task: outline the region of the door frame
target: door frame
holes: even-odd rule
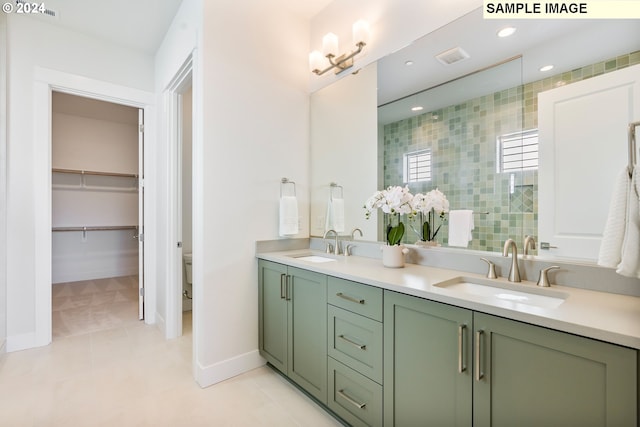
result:
[[[168,139],[168,179],[169,205],[167,258],[166,275],[168,279],[166,301],[165,338],[172,339],[182,336],[182,281],[183,277],[182,262],[182,248],[177,246],[177,242],[182,242],[181,174],[182,124],[182,106],[181,95],[188,86],[193,87],[194,82],[193,75],[193,56],[189,56],[177,72],[162,95],[166,109],[166,128]],[[192,297],[195,298],[197,278],[192,273],[193,291]],[[197,136],[192,117],[193,137],[194,150]],[[192,261],[192,268],[198,264],[195,254]],[[195,111],[195,92],[192,88],[194,94],[192,111]],[[194,236],[196,227],[194,216],[192,219]],[[194,319],[196,314],[195,303],[192,308]],[[192,254],[196,252],[194,240]],[[192,175],[195,175],[195,170],[192,166]]]
[[[20,342],[17,349],[48,345],[52,339],[52,321],[51,268],[52,264],[51,207],[52,194],[51,185],[51,132],[52,114],[51,101],[52,91],[56,91],[134,107],[144,110],[146,125],[144,142],[146,183],[144,202],[146,206],[153,206],[155,202],[155,187],[149,178],[155,170],[150,159],[154,157],[155,127],[155,94],[145,91],[46,68],[36,67],[34,74],[34,130],[35,164],[34,179],[36,191],[35,198],[35,225],[35,332],[31,342]],[[150,324],[155,323],[155,302],[156,288],[155,284],[156,256],[150,249],[155,247],[153,233],[148,233],[145,237],[147,251],[144,264],[144,275],[147,279],[145,294],[145,323]],[[145,230],[153,230],[157,227],[155,217],[150,215],[151,209],[145,209]]]

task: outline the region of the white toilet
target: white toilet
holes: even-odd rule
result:
[[[184,253],[183,256],[184,273],[183,292],[183,311],[188,311],[192,309],[192,253]]]

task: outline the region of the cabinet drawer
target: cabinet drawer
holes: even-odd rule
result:
[[[382,426],[382,386],[329,357],[328,361],[329,373],[329,392],[328,407],[353,426]]]
[[[382,385],[383,328],[381,323],[366,317],[361,316],[328,304],[328,354],[332,357]]]
[[[383,289],[358,283],[333,277],[328,277],[328,302],[331,304],[376,320],[382,321],[383,304]]]

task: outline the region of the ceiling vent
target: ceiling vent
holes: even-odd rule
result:
[[[38,14],[42,15],[46,15],[57,19],[57,12],[51,9],[45,8],[43,3],[34,3],[23,0],[15,0],[16,5],[21,5],[24,9],[25,13],[34,13],[30,11],[37,6],[38,10]],[[26,9],[29,8],[29,10]]]
[[[470,55],[460,47],[455,47],[436,55],[436,59],[440,62],[445,65],[450,65],[457,62],[461,61],[470,57]]]

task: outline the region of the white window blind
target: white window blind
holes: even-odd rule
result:
[[[533,129],[499,136],[497,142],[498,147],[497,172],[508,172],[538,168],[538,133],[537,129]]]
[[[431,150],[427,149],[404,154],[404,183],[411,183],[431,180]]]

